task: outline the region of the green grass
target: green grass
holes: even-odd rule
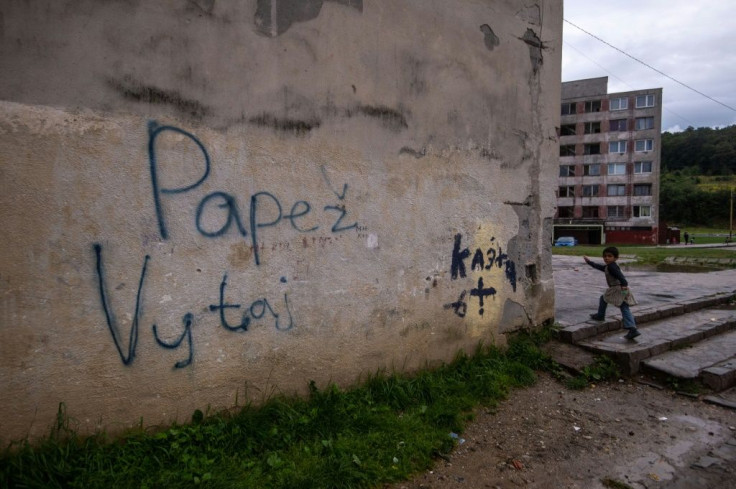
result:
[[[736,245],[732,245],[731,249],[705,248],[688,247],[684,245],[677,247],[637,246],[622,245],[617,247],[622,257],[627,256],[631,256],[635,257],[634,264],[649,265],[655,265],[664,262],[665,258],[670,257],[715,258],[736,258]],[[602,251],[607,245],[585,246],[565,247],[553,247],[552,253],[556,255],[577,256],[582,256],[586,255],[592,259],[601,259]],[[581,257],[581,265],[583,261]]]
[[[20,441],[0,454],[0,488],[191,488],[362,488],[402,480],[431,466],[436,456],[451,451],[454,442],[451,433],[461,433],[478,405],[491,406],[505,398],[511,389],[532,385],[536,378],[534,369],[556,369],[556,364],[538,348],[552,334],[548,331],[542,334],[519,334],[504,352],[494,347],[480,348],[471,356],[460,353],[454,362],[437,369],[420,372],[413,376],[379,373],[360,386],[345,391],[332,384],[322,391],[312,384],[308,398],[277,397],[259,407],[249,406],[236,413],[221,413],[207,416],[199,410],[194,413],[191,424],[173,426],[156,434],[138,430],[111,440],[103,434],[84,438],[70,429],[63,404],[59,408],[57,424],[47,438],[35,444]]]

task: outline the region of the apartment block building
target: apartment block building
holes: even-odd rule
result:
[[[608,76],[562,83],[562,100],[559,136],[560,147],[557,207],[554,223],[554,237],[575,236],[581,244],[657,244],[658,234],[662,88],[608,94]]]

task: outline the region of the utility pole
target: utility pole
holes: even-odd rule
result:
[[[729,239],[729,243],[732,242],[733,226],[733,187],[731,187],[730,192],[730,216]]]

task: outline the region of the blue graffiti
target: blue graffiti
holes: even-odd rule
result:
[[[106,324],[113,338],[113,342],[124,365],[131,365],[135,357],[139,336],[139,327],[142,311],[144,283],[151,259],[149,255],[145,255],[136,294],[135,312],[128,336],[127,350],[123,347],[122,335],[114,315],[107,290],[102,255],[102,244],[93,244],[96,260],[96,268],[99,296],[105,314]],[[292,313],[287,294],[283,295],[284,307],[288,321],[284,322],[282,316],[265,297],[255,300],[247,307],[242,308],[244,312],[238,325],[231,325],[224,316],[227,309],[241,309],[241,305],[228,303],[225,298],[227,282],[227,274],[225,274],[219,288],[219,300],[217,305],[209,305],[209,312],[219,312],[220,324],[226,331],[237,332],[246,332],[253,321],[261,321],[272,320],[274,329],[287,332],[296,326]],[[179,369],[189,366],[194,361],[194,347],[192,335],[194,316],[191,312],[186,312],[182,318],[184,330],[176,340],[168,342],[161,339],[157,325],[152,324],[152,333],[156,344],[166,349],[176,350],[186,341],[188,357],[175,363],[174,368]],[[281,283],[287,283],[286,277],[280,277]]]
[[[473,254],[470,267],[473,272],[492,272],[494,268],[503,269],[505,278],[511,285],[515,293],[517,286],[516,263],[509,258],[495,238],[490,238],[491,246],[485,251],[478,247]],[[470,249],[462,247],[462,235],[458,233],[454,237],[454,241],[451,259],[451,279],[467,278],[466,260],[471,256]],[[482,275],[478,280],[476,287],[470,289],[469,293],[470,297],[477,297],[479,302],[479,315],[483,315],[485,311],[485,300],[489,297],[493,297],[498,293],[494,287],[485,287]],[[444,309],[452,309],[457,316],[465,317],[467,310],[466,298],[468,291],[463,289],[457,301],[443,305]]]
[[[195,223],[196,230],[203,236],[209,238],[218,238],[229,234],[233,228],[240,237],[250,238],[255,264],[260,266],[262,246],[258,246],[260,230],[267,228],[274,227],[286,220],[298,233],[310,233],[319,229],[320,225],[315,223],[319,216],[310,217],[312,205],[305,200],[297,200],[291,207],[289,213],[285,213],[281,201],[269,191],[258,191],[249,197],[248,221],[244,221],[237,198],[223,191],[215,191],[202,198],[196,208]],[[209,177],[212,163],[206,148],[193,134],[173,126],[160,126],[155,122],[149,122],[148,150],[153,200],[161,238],[165,240],[169,239],[169,232],[164,210],[163,197],[169,195],[184,194],[193,190],[202,185]],[[162,187],[159,182],[159,172],[156,145],[157,138],[168,131],[182,135],[195,143],[203,157],[201,176],[191,184],[174,188]],[[330,229],[332,233],[339,233],[357,228],[358,222],[345,223],[348,212],[345,204],[323,206],[323,213],[331,212],[337,214]],[[206,210],[217,212],[223,215],[219,222],[219,227],[210,230],[205,227],[203,216]],[[348,188],[348,184],[344,184],[341,192],[335,191],[322,165],[321,170],[327,185],[340,201],[344,201]],[[264,214],[272,217],[265,218]]]

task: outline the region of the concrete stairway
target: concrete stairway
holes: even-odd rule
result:
[[[634,313],[641,336],[632,341],[622,338],[627,331],[622,329],[620,315],[610,317],[606,322],[590,321],[567,326],[560,330],[560,340],[576,345],[596,354],[603,354],[614,358],[625,374],[633,374],[645,370],[663,373],[667,376],[684,379],[700,379],[717,393],[736,384],[736,309],[727,306],[734,298],[734,294],[717,294],[712,296],[645,309],[637,309]]]

